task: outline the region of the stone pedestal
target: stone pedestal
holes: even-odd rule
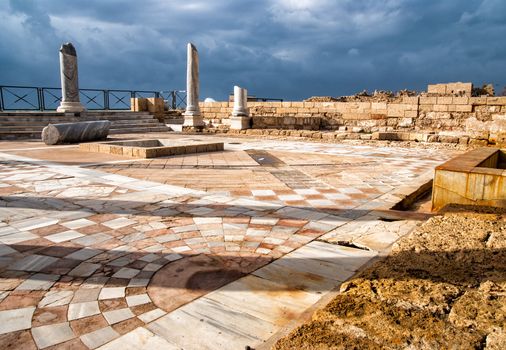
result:
[[[79,102],[61,102],[60,106],[57,107],[57,112],[61,112],[78,113],[86,111],[86,108]]]
[[[251,128],[251,119],[249,115],[249,110],[247,107],[247,90],[238,86],[234,86],[234,107],[232,112],[231,121],[231,129],[242,130]]]
[[[246,117],[242,116],[244,117],[231,117],[230,119],[231,121],[230,128],[234,130],[241,130],[250,129],[251,127],[251,119],[250,117]]]
[[[187,50],[187,103],[186,110],[184,114],[184,126],[201,128],[205,125],[201,113],[199,105],[199,61],[198,52],[194,44],[188,43]]]
[[[57,109],[58,112],[82,112],[86,110],[84,106],[80,103],[79,96],[78,73],[77,56],[76,51],[72,43],[67,43],[62,45],[59,56],[60,60],[61,85],[62,91],[62,100],[60,105]]]

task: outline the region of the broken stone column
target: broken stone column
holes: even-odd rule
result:
[[[247,107],[247,90],[238,86],[234,86],[234,105],[231,118],[231,129],[239,130],[248,129],[251,127],[251,119],[249,115],[249,111]]]
[[[61,46],[59,55],[60,59],[61,86],[62,90],[62,98],[60,106],[57,109],[58,112],[82,112],[86,110],[80,102],[79,97],[78,74],[77,56],[76,51],[72,43],[66,43]]]
[[[102,120],[100,121],[92,121],[71,123],[49,124],[43,129],[41,137],[45,144],[50,145],[69,143],[74,143],[107,139],[111,122],[107,120]]]
[[[184,126],[197,127],[203,127],[204,124],[199,105],[199,60],[197,48],[192,44],[188,42],[187,53],[187,103],[186,110],[184,114]]]

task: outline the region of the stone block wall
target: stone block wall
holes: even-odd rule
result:
[[[455,82],[457,83],[435,84],[429,84],[427,90],[429,94],[438,94],[442,95],[446,94],[459,95],[471,96],[473,88],[473,83],[469,83]]]
[[[428,94],[411,97],[402,97],[392,100],[381,102],[250,102],[248,106],[254,122],[253,128],[302,129],[306,127],[293,127],[297,120],[305,120],[303,124],[312,126],[305,128],[315,130],[318,124],[320,130],[352,130],[356,132],[407,132],[411,131],[424,132],[434,132],[444,135],[467,135],[472,138],[485,139],[492,137],[502,138],[506,139],[506,97],[441,96]],[[215,124],[229,124],[229,120],[234,104],[230,102],[207,102],[200,105],[204,118]]]

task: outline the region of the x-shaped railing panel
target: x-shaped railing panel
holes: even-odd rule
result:
[[[5,86],[0,87],[1,93],[1,105],[3,110],[39,110],[39,100],[38,89],[35,87],[25,87]]]
[[[186,91],[178,90],[164,91],[118,90],[86,89],[80,89],[79,93],[81,102],[88,110],[126,110],[130,109],[130,98],[144,98],[159,97],[163,98],[166,104],[169,109],[176,109],[185,108],[186,104]],[[18,86],[6,86],[0,85],[0,111],[5,110],[55,110],[59,105],[62,100],[62,88]]]

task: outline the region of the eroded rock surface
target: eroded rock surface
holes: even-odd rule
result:
[[[312,321],[298,328],[275,345],[274,349],[443,349],[504,349],[506,342],[506,216],[504,211],[475,208],[452,208],[442,216],[434,217],[395,244],[389,257],[375,264],[353,279],[342,286],[341,293],[324,308],[313,315]]]

